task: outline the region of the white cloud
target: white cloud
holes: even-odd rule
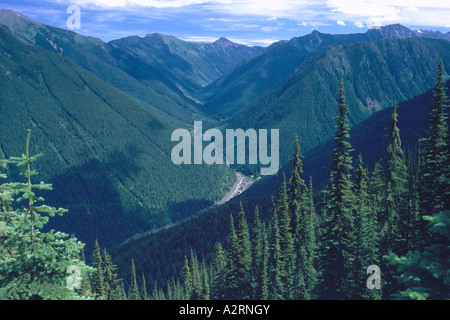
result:
[[[339,21],[338,19],[337,24],[341,26],[346,26],[346,23],[344,21],[340,20]]]
[[[339,14],[347,20],[355,22],[365,20],[368,27],[396,23],[407,25],[443,26],[444,22],[450,17],[450,1],[446,0],[429,0],[425,1],[409,0],[398,0],[394,1],[390,0],[328,0],[327,3],[333,13]]]
[[[62,0],[69,3],[81,6],[90,7],[113,8],[123,8],[131,6],[145,7],[162,8],[174,8],[207,3],[212,4],[222,4],[231,3],[233,0]]]
[[[363,28],[364,26],[364,24],[359,21],[357,21],[353,24],[359,28]]]
[[[268,33],[277,31],[281,28],[277,26],[263,26],[265,27],[261,27],[261,31]]]

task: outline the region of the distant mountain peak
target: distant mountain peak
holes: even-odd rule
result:
[[[368,32],[376,32],[380,33],[383,37],[384,38],[397,39],[401,39],[414,37],[418,37],[418,35],[414,32],[400,24],[391,24],[393,25],[381,26],[375,26],[371,28]]]
[[[233,43],[233,42],[224,37],[222,37],[220,38],[214,42],[218,43]]]
[[[243,45],[241,45],[231,41],[228,39],[224,37],[222,37],[220,38],[214,42],[214,44],[219,45],[223,47],[238,47]]]
[[[38,25],[42,25],[42,23],[33,20],[19,13],[12,10],[6,9],[0,9],[0,23],[6,22],[13,23],[11,22],[16,22],[26,20]]]

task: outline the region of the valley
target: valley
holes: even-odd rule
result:
[[[0,160],[0,227],[0,280],[12,283],[0,288],[0,298],[12,296],[30,298],[36,294],[21,288],[6,266],[17,260],[37,268],[36,274],[53,274],[38,268],[58,267],[59,281],[66,276],[52,257],[71,251],[59,261],[75,261],[85,273],[86,287],[69,293],[104,300],[147,297],[157,300],[220,300],[387,299],[405,297],[412,289],[408,281],[395,283],[396,273],[413,274],[417,268],[414,252],[423,252],[419,259],[439,259],[435,249],[445,246],[447,233],[430,225],[445,225],[448,212],[448,157],[450,34],[425,30],[411,30],[399,24],[368,29],[363,33],[329,34],[316,31],[263,47],[239,44],[224,37],[208,42],[191,42],[157,32],[141,36],[130,35],[109,42],[45,24],[10,10],[0,9]],[[364,266],[381,265],[387,272],[386,291],[376,293],[357,286],[365,280]],[[16,256],[36,235],[48,251],[35,265],[26,258]],[[442,297],[441,289],[430,289],[426,278],[411,297]],[[236,134],[230,137],[232,161],[215,145],[229,132]],[[31,154],[42,154],[30,170],[28,146]],[[403,257],[412,268],[394,266]],[[55,229],[65,234],[67,244],[54,235]],[[52,207],[68,209],[64,215],[54,214]],[[26,272],[16,280],[35,279]],[[48,203],[34,213],[34,203]],[[237,137],[238,128],[249,134]],[[259,162],[250,160],[259,151]],[[262,133],[266,139],[251,139]]]

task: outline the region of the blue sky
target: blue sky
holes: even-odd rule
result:
[[[425,1],[405,0],[390,1],[386,0],[331,0],[327,1],[307,0],[153,0],[24,0],[0,0],[0,8],[13,10],[40,22],[66,29],[69,16],[66,9],[71,5],[78,5],[81,10],[81,27],[77,32],[84,35],[97,37],[106,41],[133,35],[143,36],[155,32],[172,35],[185,40],[210,42],[223,37],[242,44],[266,46],[278,40],[287,40],[293,37],[307,34],[315,30],[327,33],[346,33],[365,32],[369,27],[400,23],[412,29],[427,29],[446,33],[450,31],[450,0],[429,0]]]

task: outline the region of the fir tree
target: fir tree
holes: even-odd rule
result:
[[[147,286],[146,283],[145,276],[146,275],[142,274],[142,282],[140,292],[140,299],[143,300],[148,300]]]
[[[237,249],[236,264],[235,262],[236,268],[237,290],[236,292],[237,296],[240,300],[250,299],[250,295],[249,288],[251,288],[250,273],[250,268],[252,260],[248,225],[246,219],[245,213],[241,203],[240,208],[238,223],[236,231]]]
[[[227,266],[225,254],[222,247],[220,243],[216,243],[214,247],[214,256],[212,266],[211,289],[211,299],[218,300],[222,300],[224,297],[224,292],[226,280],[226,276]]]
[[[292,280],[294,256],[294,241],[291,229],[291,216],[289,210],[289,204],[287,192],[286,179],[284,172],[282,178],[282,182],[280,196],[279,221],[278,225],[280,238],[279,240],[280,250],[280,259],[281,267],[280,274],[284,289],[285,294],[285,298],[291,297],[293,284]]]
[[[355,196],[354,233],[353,239],[355,258],[354,263],[354,268],[355,288],[352,290],[354,293],[353,299],[380,299],[380,293],[376,290],[369,290],[366,285],[367,275],[366,271],[369,266],[374,265],[379,265],[378,256],[378,226],[376,213],[371,210],[370,202],[370,198],[368,193],[369,185],[368,175],[363,163],[362,155],[360,154],[355,172],[354,191]]]
[[[281,270],[282,268],[280,256],[280,237],[278,223],[278,219],[276,209],[269,227],[269,232],[270,236],[268,240],[269,250],[268,260],[267,264],[268,280],[268,300],[283,300],[285,294],[281,276]]]
[[[404,236],[404,252],[414,251],[422,248],[421,244],[423,235],[422,232],[422,226],[420,212],[419,179],[419,171],[417,162],[411,152],[409,150],[406,158],[407,168],[407,184],[406,213],[404,220],[401,221],[401,232]]]
[[[294,152],[293,156],[291,160],[291,175],[288,184],[290,187],[288,193],[290,212],[292,213],[296,211],[297,204],[301,204],[306,200],[304,199],[307,194],[307,188],[304,180],[302,179],[301,174],[303,174],[303,164],[302,159],[303,157],[300,151],[298,136],[296,134],[294,148]]]
[[[186,300],[190,300],[194,291],[193,284],[193,279],[191,271],[187,257],[185,255],[185,260],[183,270],[184,276],[185,294],[185,298]]]
[[[252,252],[252,261],[251,270],[252,288],[253,292],[252,295],[253,299],[258,299],[262,296],[263,276],[264,248],[264,236],[262,227],[262,223],[259,217],[259,210],[258,205],[255,208],[253,228],[252,245],[251,244]]]
[[[64,233],[53,230],[43,232],[44,227],[54,215],[63,215],[68,210],[55,208],[39,203],[45,200],[35,194],[40,190],[52,190],[52,186],[43,182],[36,184],[32,184],[32,177],[38,174],[32,169],[32,165],[42,154],[29,156],[30,135],[32,131],[28,130],[26,141],[25,152],[21,157],[12,157],[7,160],[0,160],[0,169],[7,164],[25,168],[21,175],[25,178],[26,182],[5,183],[0,185],[0,300],[63,299],[82,299],[76,287],[80,280],[75,273],[71,277],[67,272],[69,268],[80,271],[81,276],[85,275],[92,270],[79,257],[84,244]],[[6,174],[0,173],[0,179],[6,179]],[[13,202],[18,207],[12,207]]]
[[[261,294],[259,299],[264,300],[268,300],[269,296],[269,273],[268,269],[269,251],[269,246],[268,239],[267,230],[265,222],[263,222],[262,226],[263,244],[262,259],[261,282]]]
[[[121,280],[116,278],[118,277],[117,272],[116,274],[117,266],[112,263],[111,257],[106,251],[104,248],[103,253],[103,264],[102,271],[104,278],[104,284],[105,300],[114,300],[114,297],[117,296],[118,284]]]
[[[450,209],[449,205],[450,201],[450,165],[449,136],[448,101],[446,92],[444,76],[445,72],[442,59],[439,64],[435,88],[434,87],[432,101],[428,121],[429,125],[428,136],[424,141],[423,152],[422,186],[421,195],[422,206],[424,215],[430,215],[438,212],[444,209]]]
[[[400,133],[398,127],[398,121],[397,106],[394,106],[390,123],[387,129],[388,131],[386,143],[387,147],[383,160],[385,164],[385,188],[384,209],[381,216],[382,230],[381,228],[382,254],[387,254],[392,250],[400,250],[405,240],[403,235],[398,233],[401,221],[405,219],[406,181],[407,173],[404,161],[404,154],[401,145]]]
[[[96,299],[102,300],[106,298],[105,295],[105,289],[103,269],[103,263],[101,255],[101,250],[98,243],[96,239],[93,253],[92,266],[95,270],[91,278],[91,284],[92,292]]]
[[[224,296],[226,300],[236,300],[240,299],[237,293],[239,286],[239,279],[237,270],[238,266],[239,254],[238,242],[236,232],[234,226],[234,220],[232,215],[230,215],[230,230],[227,258],[226,286],[224,292]]]
[[[332,158],[332,165],[330,169],[330,181],[326,193],[326,202],[324,206],[324,234],[322,264],[323,279],[322,284],[322,290],[323,298],[330,299],[345,299],[350,297],[353,280],[349,276],[353,267],[352,266],[351,240],[353,200],[351,174],[352,164],[352,157],[349,155],[352,150],[349,140],[349,128],[347,116],[348,108],[345,99],[345,95],[343,82],[341,82],[341,87],[339,96],[338,115],[336,119],[335,149]]]
[[[425,217],[429,222],[430,243],[421,251],[408,252],[405,256],[400,257],[393,253],[389,257],[390,263],[396,268],[395,277],[399,285],[399,290],[392,295],[393,299],[412,300],[446,300],[450,299],[449,288],[450,285],[448,275],[450,268],[450,261],[448,258],[450,255],[450,248],[448,244],[450,241],[450,211],[448,210],[434,215]],[[432,239],[442,239],[446,239],[446,243],[436,242]],[[439,236],[432,236],[433,232]]]
[[[141,299],[137,282],[136,275],[136,271],[134,261],[134,259],[132,259],[131,264],[131,269],[130,286],[128,296],[128,300],[141,300]]]

